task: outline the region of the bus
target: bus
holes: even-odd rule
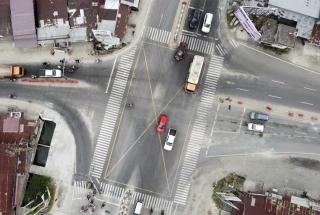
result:
[[[196,90],[198,83],[200,79],[202,69],[204,61],[204,57],[197,55],[195,55],[191,64],[187,77],[185,85],[185,91],[188,93],[194,93]]]

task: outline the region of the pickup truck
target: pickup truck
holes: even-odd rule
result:
[[[62,71],[59,69],[42,69],[44,70],[40,70],[38,74],[38,77],[43,78],[61,78],[62,76]]]
[[[258,132],[263,133],[264,129],[264,125],[260,124],[250,123],[248,123],[248,130],[253,131],[254,131]]]

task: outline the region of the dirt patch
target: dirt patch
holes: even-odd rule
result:
[[[320,171],[320,161],[318,160],[306,158],[290,157],[289,159],[289,163],[293,164],[293,165],[309,169],[314,170]]]

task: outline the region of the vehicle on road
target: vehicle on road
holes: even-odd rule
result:
[[[206,13],[204,18],[203,25],[201,30],[203,31],[201,32],[208,33],[209,33],[211,28],[212,18],[213,20],[213,14],[211,13]]]
[[[195,55],[191,64],[187,77],[185,85],[185,91],[188,93],[194,93],[196,90],[198,83],[200,79],[202,69],[204,62],[204,57],[197,55]]]
[[[189,23],[189,28],[193,30],[197,29],[198,28],[201,16],[201,11],[199,10],[195,10],[197,9],[193,10],[192,16]]]
[[[138,201],[136,204],[134,212],[135,215],[137,215],[141,214],[143,204],[141,203],[143,202]]]
[[[39,71],[38,77],[43,78],[61,78],[62,76],[62,71],[59,69],[43,69]]]
[[[6,65],[1,65],[0,68],[0,78],[9,78],[11,79],[23,77],[25,74],[24,68],[20,66]]]
[[[250,112],[249,115],[250,120],[256,120],[267,121],[269,120],[269,116],[267,114],[255,112]]]
[[[164,149],[168,151],[171,151],[172,150],[176,135],[177,131],[175,129],[171,128],[170,128],[168,132],[164,146]]]
[[[180,43],[179,47],[178,47],[174,57],[176,61],[180,61],[184,59],[184,56],[188,46],[189,45],[185,42],[180,42]]]
[[[168,116],[164,114],[161,114],[159,118],[159,119],[156,129],[157,132],[161,133],[165,131],[168,120]]]
[[[258,132],[263,133],[264,129],[264,125],[262,124],[248,123],[248,130]]]

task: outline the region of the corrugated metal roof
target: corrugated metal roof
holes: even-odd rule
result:
[[[285,9],[289,10],[308,16],[315,18],[319,18],[320,10],[320,1],[318,0],[294,0],[294,4],[292,0],[269,0],[269,4],[270,6],[274,6]]]
[[[37,43],[35,25],[34,11],[33,2],[32,0],[10,0],[11,18],[12,24],[12,28],[15,44],[17,47],[21,47],[25,48],[30,47],[36,47]]]

